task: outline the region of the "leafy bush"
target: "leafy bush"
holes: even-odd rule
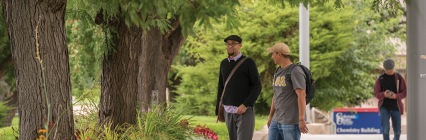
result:
[[[217,134],[207,127],[190,127],[188,122],[191,119],[183,119],[183,114],[184,110],[171,107],[162,108],[162,104],[153,108],[149,108],[146,110],[138,111],[137,123],[133,125],[129,124],[124,124],[111,129],[110,124],[99,124],[97,121],[96,111],[95,107],[88,107],[83,113],[76,117],[76,132],[75,134],[76,138],[84,140],[89,139],[104,139],[135,140],[133,139],[142,140],[152,140],[177,139],[182,140],[200,137],[201,138],[206,138],[217,139]],[[199,133],[202,131],[207,133]]]

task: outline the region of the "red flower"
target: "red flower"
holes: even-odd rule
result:
[[[217,134],[212,130],[205,125],[203,126],[199,125],[195,125],[193,130],[195,134],[202,135],[206,137],[207,138],[217,140],[218,138],[217,139]]]

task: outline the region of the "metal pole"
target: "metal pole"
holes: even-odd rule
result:
[[[337,133],[333,131],[336,129],[333,129],[337,126],[335,125],[337,124],[333,123],[329,126],[330,128],[330,134],[335,134]],[[334,112],[332,109],[330,112],[330,118],[331,122],[334,122]]]
[[[299,59],[302,64],[308,68],[309,68],[310,64],[309,66],[310,61],[309,56],[310,52],[309,51],[309,8],[309,4],[307,8],[301,3],[299,7]],[[306,118],[307,123],[309,123],[310,114],[310,104],[308,104],[307,106],[306,104],[306,109],[305,113],[306,115],[305,120]]]
[[[426,115],[426,111],[424,108],[426,105],[426,85],[426,38],[425,40],[426,32],[426,0],[411,0],[407,2],[407,82],[408,80],[407,87],[407,140],[420,140],[426,137],[425,129],[426,131],[426,125],[425,121]]]

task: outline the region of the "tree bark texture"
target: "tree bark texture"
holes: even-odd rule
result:
[[[66,0],[1,0],[2,4],[3,16],[5,19],[11,46],[12,54],[15,70],[17,90],[19,91],[19,134],[19,139],[28,140],[36,139],[40,135],[36,132],[41,129],[46,129],[43,124],[46,122],[48,117],[50,122],[55,123],[55,126],[50,129],[49,139],[74,139],[74,123],[71,104],[71,88],[68,50],[66,41],[65,22]],[[48,112],[45,94],[45,87],[51,108],[50,112],[51,116],[47,117]],[[45,73],[45,82],[46,86],[43,86],[43,80],[42,69]],[[43,70],[37,56],[38,52],[44,68]],[[38,40],[39,46],[35,45]],[[38,37],[36,37],[36,28]]]
[[[185,40],[185,38],[182,33],[182,29],[179,20],[178,15],[175,19],[171,19],[171,24],[173,28],[164,34],[163,34],[159,28],[155,27],[152,28],[145,33],[142,39],[143,41],[142,50],[139,57],[138,87],[138,92],[137,96],[140,107],[147,109],[149,106],[147,105],[158,105],[166,102],[167,76],[173,62]],[[153,97],[153,92],[158,91],[158,95]]]
[[[15,115],[18,109],[19,104],[18,99],[18,92],[16,89],[15,91],[11,97],[6,98],[5,102],[6,101],[10,101],[6,104],[8,107],[12,107],[12,109],[7,112],[8,116],[7,116],[5,121],[3,121],[4,128],[5,127],[6,127],[10,126]]]
[[[106,124],[111,123],[113,129],[118,125],[126,123],[132,124],[136,124],[136,103],[137,83],[138,61],[137,57],[141,47],[141,40],[142,32],[139,28],[133,27],[129,29],[124,22],[124,18],[120,17],[116,17],[108,23],[108,25],[117,29],[118,34],[112,34],[112,40],[107,41],[112,41],[115,45],[107,47],[113,47],[115,51],[111,51],[106,54],[103,61],[103,68],[101,82],[101,94],[99,115],[100,123]]]
[[[125,23],[124,18],[119,16],[114,18],[107,23],[103,20],[102,11],[98,13],[96,23],[99,24],[105,24],[109,26],[115,27],[118,32],[118,36],[115,34],[112,35],[112,41],[116,45],[112,48],[116,49],[104,57],[102,78],[101,99],[99,114],[100,119],[100,123],[108,123],[112,122],[112,127],[126,123],[135,124],[137,115],[136,110],[143,108],[147,109],[153,99],[151,98],[153,91],[158,93],[156,100],[158,104],[166,101],[166,96],[167,74],[175,57],[183,44],[184,40],[178,20],[171,20],[173,28],[168,32],[163,34],[159,28],[153,27],[149,30],[144,30],[138,27],[133,26],[129,29]]]

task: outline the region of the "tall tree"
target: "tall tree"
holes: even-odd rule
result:
[[[69,65],[65,26],[65,22],[66,0],[49,1],[33,0],[1,0],[3,13],[9,37],[15,69],[17,90],[20,92],[19,101],[19,114],[20,118],[19,125],[19,139],[36,139],[38,136],[37,130],[42,129],[48,129],[44,127],[45,121],[49,120],[56,125],[48,130],[51,133],[49,139],[74,139],[74,125],[71,104],[71,86],[69,72]],[[46,97],[50,102],[50,116],[48,116],[48,104],[46,104]],[[47,98],[45,95],[45,90],[47,93]],[[40,65],[43,64],[43,69]]]
[[[155,104],[159,104],[166,101],[165,93],[167,82],[167,74],[170,69],[172,63],[184,41],[186,36],[191,29],[197,19],[203,20],[201,23],[210,22],[210,17],[217,18],[230,12],[233,6],[237,5],[239,1],[224,1],[218,4],[214,1],[186,1],[182,0],[176,1],[169,1],[165,0],[155,1],[118,1],[116,0],[106,3],[94,0],[95,8],[99,8],[94,21],[98,24],[102,26],[105,33],[107,48],[108,52],[106,53],[103,61],[101,99],[99,114],[101,124],[112,122],[112,127],[126,123],[134,124],[136,121],[136,110],[138,105],[142,108],[147,108],[151,105]],[[235,19],[230,19],[228,24],[231,25],[235,23]],[[82,5],[86,3],[75,3]]]

